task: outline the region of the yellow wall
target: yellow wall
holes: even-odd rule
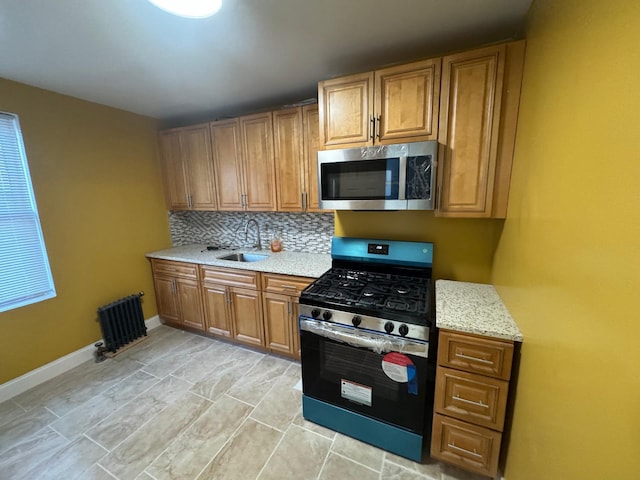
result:
[[[155,120],[0,79],[0,110],[15,113],[19,115],[35,193],[57,293],[56,298],[0,314],[0,384],[96,341],[101,335],[96,311],[97,307],[117,298],[141,290],[145,292],[143,303],[145,319],[157,314],[150,267],[144,256],[145,252],[170,246],[168,223],[162,194],[155,139],[156,125]]]
[[[529,15],[526,61],[509,210],[495,258],[492,279],[525,336],[506,473],[506,480],[640,479],[640,300],[640,90],[640,2],[588,0],[535,0]]]
[[[493,256],[504,220],[470,219],[450,219],[434,217],[433,212],[423,211],[391,212],[372,212],[340,211],[335,213],[335,234],[339,236],[396,240],[434,242],[434,278],[443,278],[453,280],[485,283],[489,282]]]

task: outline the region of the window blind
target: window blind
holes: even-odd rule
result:
[[[13,114],[0,112],[0,312],[55,297],[55,290],[41,228],[21,132],[18,117]]]

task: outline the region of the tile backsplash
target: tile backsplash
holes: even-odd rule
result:
[[[248,237],[245,241],[244,229],[248,220],[255,219],[260,227],[262,248],[268,249],[270,241],[274,234],[278,233],[282,241],[284,250],[313,253],[330,253],[331,238],[334,233],[334,213],[303,213],[259,212],[176,211],[169,211],[170,232],[173,246],[179,246],[196,243],[220,246],[247,247],[255,243],[256,235],[254,225],[249,227]]]

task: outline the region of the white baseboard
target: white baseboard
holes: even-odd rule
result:
[[[0,403],[10,399],[30,389],[75,367],[88,360],[93,359],[94,352],[96,348],[94,344],[99,341],[104,341],[101,339],[87,346],[75,351],[27,373],[0,385]],[[145,321],[148,331],[162,325],[157,315]]]

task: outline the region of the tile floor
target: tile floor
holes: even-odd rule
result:
[[[301,377],[299,363],[162,326],[151,331],[148,339],[113,359],[97,364],[90,361],[0,405],[0,480],[79,479],[87,480],[262,479],[303,479],[468,480],[484,479],[438,463],[417,464],[305,421],[301,413],[301,393],[295,387]]]

